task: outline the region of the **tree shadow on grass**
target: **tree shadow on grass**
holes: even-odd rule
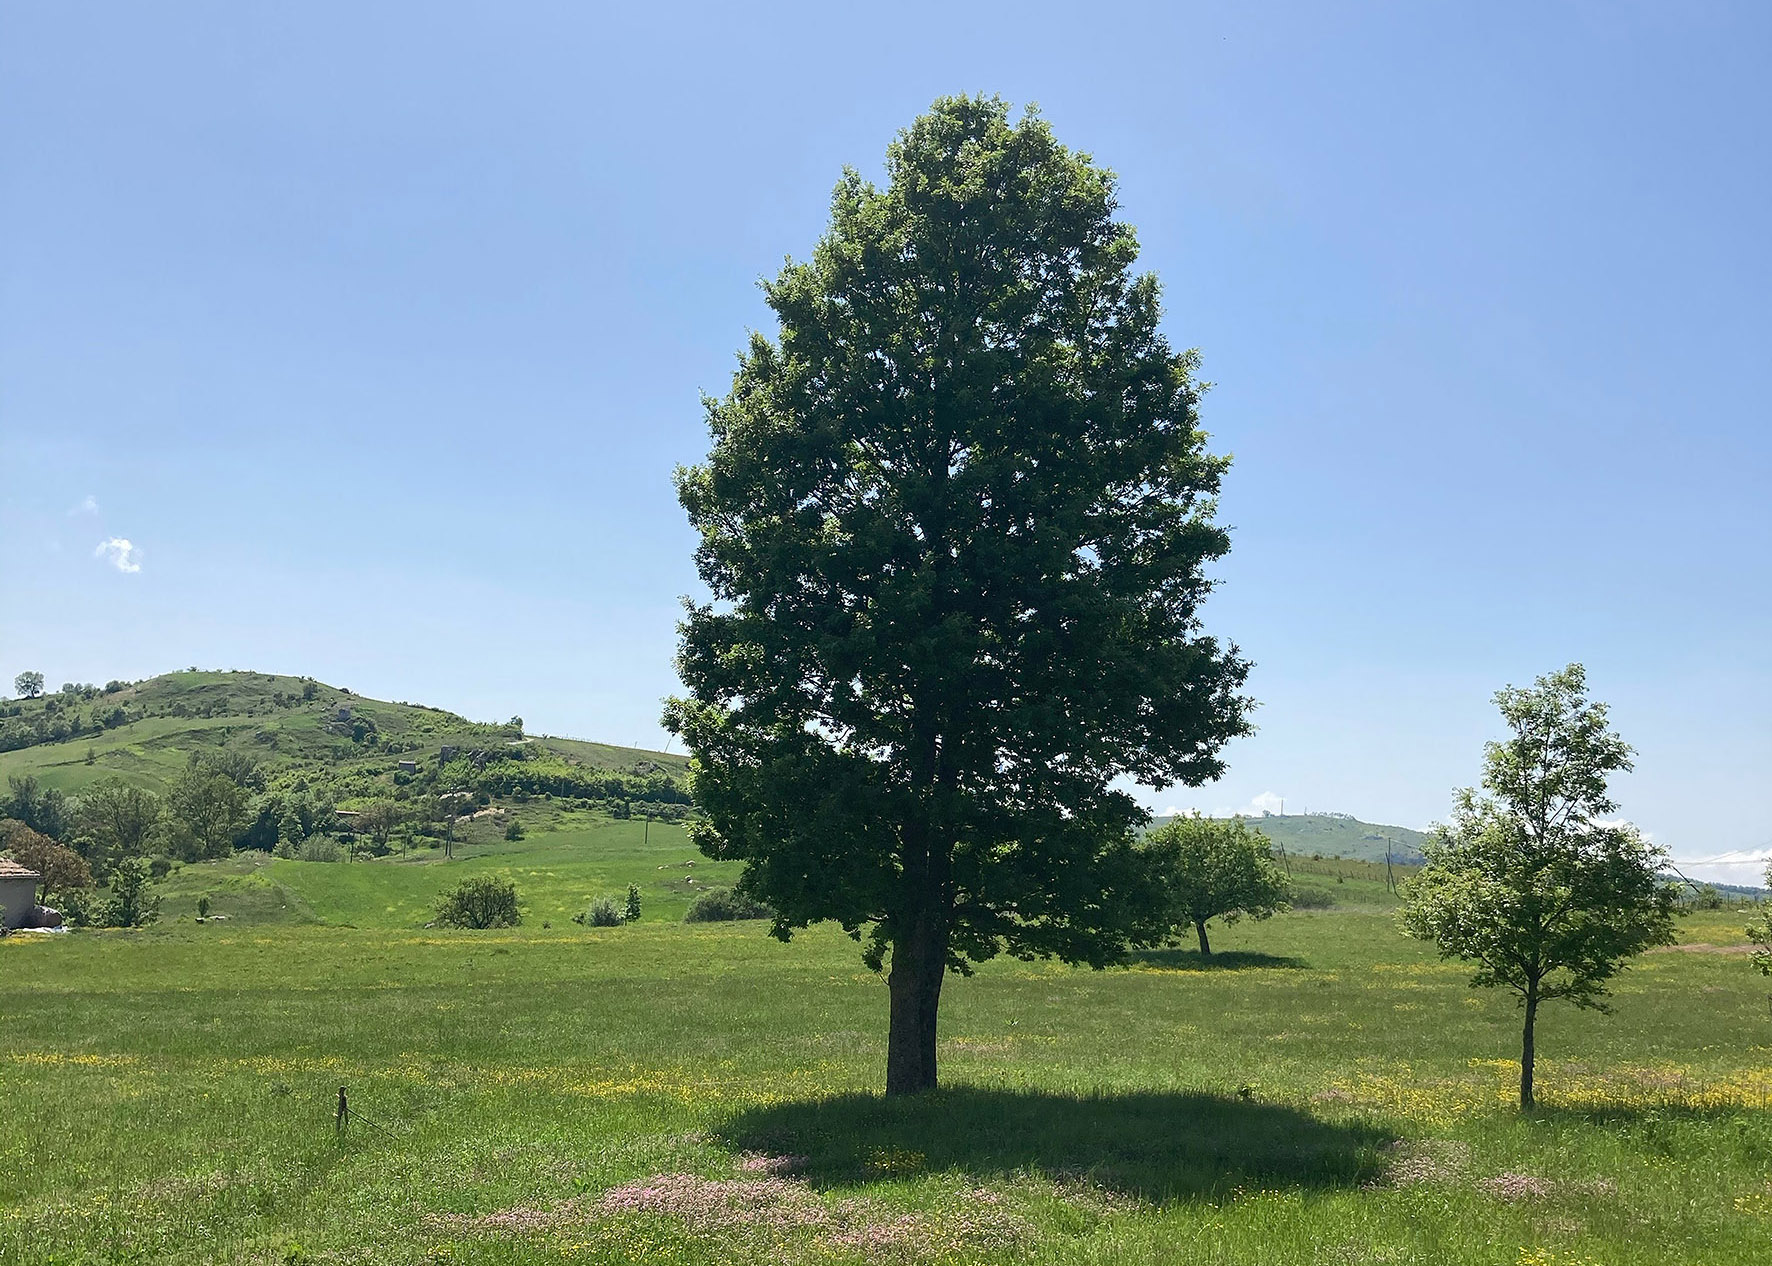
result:
[[[957,1169],[982,1180],[1031,1170],[1055,1177],[1086,1178],[1101,1186],[1157,1203],[1228,1194],[1232,1189],[1345,1188],[1373,1179],[1382,1169],[1379,1152],[1395,1136],[1375,1129],[1323,1121],[1295,1108],[1196,1093],[1069,1094],[957,1086],[894,1100],[859,1094],[771,1105],[741,1112],[715,1131],[718,1142],[731,1149],[802,1158],[795,1173],[816,1186],[845,1186]]]
[[[1201,955],[1197,949],[1164,948],[1135,952],[1127,960],[1136,965],[1187,971],[1231,970],[1253,968],[1277,968],[1302,969],[1310,966],[1305,960],[1294,957],[1273,955],[1250,951],[1218,951],[1208,957]]]

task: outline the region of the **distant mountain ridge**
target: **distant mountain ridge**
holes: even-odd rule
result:
[[[1294,814],[1270,814],[1246,818],[1248,822],[1289,854],[1307,856],[1314,855],[1383,862],[1388,852],[1393,863],[1417,864],[1423,860],[1423,846],[1432,838],[1428,833],[1399,826],[1364,822],[1349,815],[1333,813]],[[1157,818],[1153,826],[1174,819]]]

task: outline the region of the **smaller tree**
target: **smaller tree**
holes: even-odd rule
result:
[[[15,689],[20,697],[27,699],[37,698],[43,693],[45,680],[42,671],[26,671],[18,674],[14,680]]]
[[[147,896],[146,889],[150,876],[148,863],[140,858],[124,858],[114,869],[111,880],[111,895],[99,911],[99,921],[103,926],[117,928],[139,927],[157,921],[161,900],[159,896]]]
[[[1400,920],[1409,934],[1436,942],[1442,955],[1476,963],[1472,986],[1505,988],[1516,994],[1523,1010],[1520,1104],[1524,1110],[1534,1106],[1535,1022],[1540,1004],[1561,998],[1583,1008],[1605,1011],[1606,982],[1641,950],[1671,941],[1676,893],[1660,874],[1662,855],[1630,825],[1605,820],[1617,808],[1606,790],[1610,774],[1631,768],[1631,749],[1609,729],[1605,704],[1588,701],[1583,666],[1573,664],[1525,689],[1506,688],[1495,696],[1511,735],[1486,747],[1483,793],[1467,788],[1458,793],[1452,820],[1425,849],[1427,864],[1406,889]]]
[[[445,925],[471,929],[484,929],[517,925],[520,921],[517,892],[513,882],[490,875],[482,875],[463,880],[457,887],[442,895],[439,901],[437,921]]]
[[[1744,931],[1756,947],[1749,960],[1764,974],[1772,977],[1772,916],[1763,904],[1760,917],[1750,922]],[[1765,876],[1767,886],[1772,888],[1772,864],[1769,864]]]
[[[1285,877],[1272,860],[1268,837],[1250,828],[1242,818],[1210,819],[1195,814],[1177,819],[1150,833],[1146,846],[1161,892],[1171,929],[1193,928],[1203,958],[1212,956],[1206,925],[1216,917],[1229,924],[1244,916],[1262,920],[1287,908],[1288,888]]]
[[[630,884],[623,913],[624,922],[637,922],[641,916],[641,895],[637,886]]]
[[[405,819],[405,813],[398,803],[389,799],[378,799],[369,803],[359,814],[358,824],[369,836],[378,854],[386,852],[392,832],[399,827]]]

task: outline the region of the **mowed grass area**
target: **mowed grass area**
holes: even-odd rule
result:
[[[949,983],[943,1002],[943,1091],[911,1102],[882,1101],[886,989],[840,932],[822,928],[781,946],[758,924],[682,925],[684,840],[633,824],[586,820],[468,859],[187,868],[160,928],[0,942],[0,1262],[687,1262],[874,1261],[1312,1263],[1760,1263],[1772,1253],[1772,1025],[1766,985],[1737,953],[1652,953],[1621,981],[1612,1018],[1552,1008],[1540,1020],[1542,1113],[1527,1120],[1514,1111],[1518,1014],[1503,997],[1467,991],[1464,971],[1397,935],[1376,883],[1349,907],[1219,930],[1214,964],[1177,949],[1107,973],[1005,961]],[[530,912],[521,929],[478,933],[422,928],[428,896],[477,866],[510,870]],[[230,873],[300,898],[302,922],[265,909],[199,927],[173,907]],[[559,915],[645,875],[647,919],[615,930],[584,930]],[[1737,944],[1740,917],[1699,915],[1681,926],[1688,943]],[[341,1140],[332,1125],[339,1084],[363,1116]]]
[[[453,860],[445,860],[441,849],[421,847],[379,859],[344,862],[307,862],[244,852],[226,861],[183,866],[161,887],[164,921],[195,915],[198,897],[208,895],[212,913],[228,916],[228,921],[349,924],[360,927],[417,928],[432,920],[439,894],[471,875],[489,873],[508,878],[517,885],[525,924],[564,923],[601,895],[622,901],[630,884],[641,889],[643,919],[679,922],[699,891],[732,884],[739,874],[739,864],[710,862],[690,844],[684,827],[675,824],[614,819],[597,812],[564,812],[536,805],[522,811],[533,832],[516,843],[498,839],[499,822],[463,824]],[[551,829],[533,829],[539,818]]]

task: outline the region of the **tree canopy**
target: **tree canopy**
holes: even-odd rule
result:
[[[1406,888],[1402,924],[1411,934],[1437,942],[1442,955],[1475,962],[1473,986],[1506,988],[1517,995],[1524,1010],[1520,1099],[1522,1107],[1534,1106],[1535,1019],[1540,1003],[1560,999],[1603,1011],[1607,982],[1641,950],[1671,941],[1675,894],[1659,873],[1662,855],[1627,823],[1607,820],[1617,807],[1607,790],[1610,775],[1631,769],[1631,750],[1609,727],[1606,705],[1587,700],[1584,668],[1572,664],[1524,689],[1506,688],[1495,696],[1510,736],[1487,745],[1481,791],[1459,791],[1452,819],[1426,848],[1427,865]]]
[[[1212,954],[1206,926],[1215,917],[1231,923],[1243,915],[1263,920],[1287,907],[1288,886],[1284,875],[1272,860],[1270,841],[1240,818],[1214,819],[1188,814],[1150,832],[1145,846],[1158,874],[1170,926],[1195,930],[1202,957]]]
[[[1161,331],[1157,280],[1132,272],[1138,245],[1117,212],[1113,174],[1060,145],[1034,112],[1013,123],[1000,99],[943,98],[889,147],[884,189],[849,171],[834,190],[830,228],[806,262],[790,263],[763,291],[779,323],[777,338],[754,334],[725,397],[705,402],[713,446],[705,463],[678,472],[678,494],[701,540],[695,559],[712,600],[687,605],[678,665],[688,695],[667,705],[666,722],[696,756],[697,841],[709,856],[745,860],[742,889],[775,909],[775,934],[833,919],[866,943],[870,965],[890,960],[889,1094],[934,1086],[936,1015],[944,973],[1003,952],[1099,964],[1114,960],[1134,934],[1143,873],[1131,837],[1147,816],[1116,779],[1157,787],[1216,778],[1223,744],[1246,729],[1245,661],[1201,629],[1207,565],[1229,548],[1214,511],[1225,458],[1209,453],[1199,420],[1195,353],[1174,351]]]
[[[1772,976],[1772,913],[1762,912],[1759,917],[1750,921],[1745,930],[1747,935],[1754,945],[1750,960],[1757,969],[1766,975]],[[1772,887],[1772,865],[1768,865],[1765,878],[1768,887]]]

